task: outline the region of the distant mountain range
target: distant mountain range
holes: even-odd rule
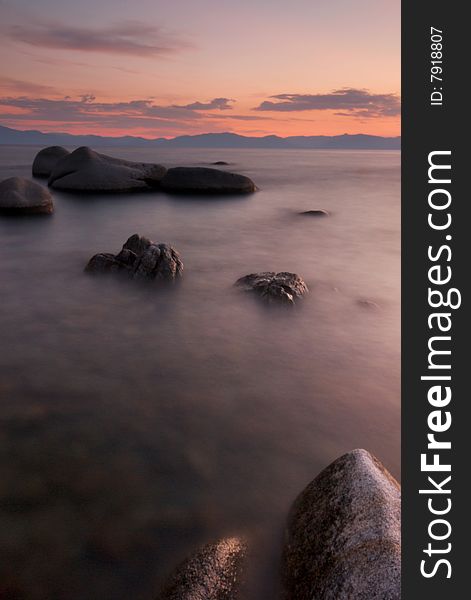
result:
[[[172,139],[159,138],[151,139],[130,136],[116,137],[108,137],[92,135],[76,135],[64,133],[44,133],[36,130],[22,131],[0,126],[0,145],[33,145],[46,146],[50,145],[99,147],[104,146],[124,146],[194,148],[236,148],[297,149],[400,149],[401,137],[384,137],[360,134],[351,135],[347,134],[335,136],[292,136],[283,138],[273,135],[261,137],[251,137],[230,133],[214,133],[179,136]]]

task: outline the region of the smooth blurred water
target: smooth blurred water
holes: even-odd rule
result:
[[[168,165],[204,165],[220,159],[232,163],[225,168],[250,175],[261,189],[256,195],[224,198],[171,196],[162,193],[85,197],[54,192],[56,211],[52,217],[0,218],[2,351],[0,362],[0,579],[12,598],[37,600],[151,600],[168,571],[199,544],[226,534],[246,532],[254,539],[256,576],[250,594],[259,600],[273,597],[281,532],[291,501],[317,473],[340,454],[360,446],[373,452],[398,477],[400,444],[400,165],[399,152],[242,150],[182,150],[112,149],[109,154]],[[182,283],[165,290],[85,275],[82,270],[94,252],[116,252],[133,232],[176,246],[186,266]],[[238,277],[255,271],[295,271],[304,277],[312,292],[294,310],[269,308],[231,285]],[[0,147],[0,177],[28,176],[37,147]],[[297,214],[313,208],[327,209],[332,216],[317,218]]]

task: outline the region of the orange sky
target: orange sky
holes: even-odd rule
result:
[[[400,135],[400,0],[240,0],[236,2],[225,0],[136,0],[132,3],[121,0],[35,0],[6,1],[0,2],[3,57],[0,79],[0,124],[16,128],[110,135],[141,135],[147,137],[172,137],[176,135],[226,131],[250,135],[332,135],[344,133]]]

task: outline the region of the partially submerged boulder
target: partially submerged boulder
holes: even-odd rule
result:
[[[52,197],[48,190],[42,186],[28,179],[16,177],[12,177],[5,180],[0,183],[0,212],[8,214],[51,214],[54,210]]]
[[[311,216],[316,217],[329,216],[329,212],[323,209],[311,209],[313,210],[309,210],[298,213],[301,215]]]
[[[204,167],[176,167],[169,169],[161,182],[162,189],[168,192],[179,193],[212,194],[242,194],[255,192],[257,188],[251,179],[243,175],[222,170]]]
[[[85,267],[85,271],[91,273],[118,273],[123,274],[133,279],[152,280],[164,280],[171,281],[177,279],[183,273],[183,264],[177,251],[171,246],[161,243],[156,244],[145,237],[135,234],[127,240],[122,249],[117,255],[106,253],[100,253],[93,256]]]
[[[236,537],[221,539],[217,543],[205,545],[193,556],[180,565],[167,583],[157,600],[235,600],[239,597],[242,569],[246,553],[246,545],[244,541]]]
[[[166,172],[166,168],[156,164],[132,162],[98,153],[87,147],[81,147],[68,155],[57,163],[50,176],[48,183],[53,188],[63,190],[89,192],[126,192],[152,189],[158,187]]]
[[[379,305],[375,302],[371,300],[367,299],[357,299],[357,304],[363,308],[370,309],[380,309]]]
[[[308,292],[308,288],[306,284],[300,276],[296,274],[288,272],[264,272],[247,275],[237,280],[235,285],[242,287],[247,291],[254,292],[264,299],[270,302],[277,302],[291,304]]]
[[[68,150],[60,146],[51,146],[43,149],[38,152],[34,160],[32,168],[32,175],[35,177],[49,177],[52,171],[58,162],[71,153]]]
[[[379,461],[365,450],[355,450],[336,460],[311,482],[296,500],[291,511],[287,528],[283,560],[284,600],[400,600],[401,540],[400,486]]]

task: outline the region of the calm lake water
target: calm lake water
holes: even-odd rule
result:
[[[246,596],[260,600],[273,599],[281,533],[288,508],[300,490],[334,459],[357,446],[371,450],[399,478],[400,445],[400,153],[392,151],[194,150],[102,149],[118,157],[174,165],[206,165],[219,159],[231,163],[227,168],[253,177],[261,191],[251,196],[225,198],[170,196],[162,193],[87,197],[54,192],[56,211],[52,217],[0,218],[0,262],[2,355],[0,361],[0,579],[15,600],[153,600],[161,582],[175,564],[202,543],[227,534],[247,533],[255,540],[254,577]],[[116,252],[133,232],[176,246],[186,266],[182,283],[165,290],[88,276],[82,271],[89,258],[99,251]],[[265,270],[298,272],[312,291],[295,309],[270,308],[231,285],[241,275]],[[0,146],[0,177],[28,176],[37,148]],[[323,207],[332,214],[323,218],[300,216],[299,211]]]

